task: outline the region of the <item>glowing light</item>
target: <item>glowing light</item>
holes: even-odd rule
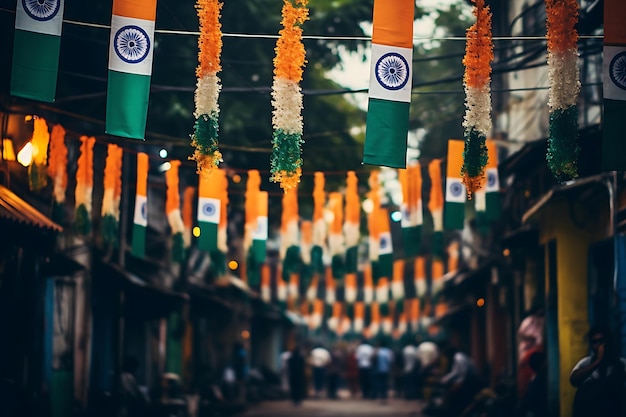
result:
[[[236,260],[232,260],[228,262],[228,266],[230,270],[234,270],[233,271],[237,269],[239,265],[237,261]]]
[[[17,161],[22,165],[26,167],[27,167],[32,163],[33,151],[33,147],[31,142],[29,140],[24,146],[18,153],[17,157]]]
[[[15,161],[16,159],[15,151],[14,150],[13,143],[11,139],[6,138],[4,139],[3,140],[3,145],[2,149],[3,155],[4,160],[11,161]]]
[[[193,227],[192,232],[193,236],[197,238],[200,237],[201,231],[199,227],[198,226],[194,226],[196,227]]]
[[[170,162],[166,162],[161,165],[160,165],[158,169],[160,172],[164,172],[168,171],[171,167],[171,163]]]
[[[479,307],[483,307],[485,305],[485,301],[484,298],[480,298],[476,301],[476,305]]]
[[[232,181],[235,183],[240,183],[241,181],[241,176],[238,174],[234,174],[232,177]]]
[[[168,154],[168,151],[164,148],[159,151],[159,156],[162,158],[167,158]]]
[[[401,221],[403,216],[402,217],[402,213],[399,211],[395,211],[391,213],[391,217],[392,221],[397,222]]]
[[[245,340],[249,339],[250,337],[250,332],[247,330],[243,330],[241,333],[241,338]]]
[[[510,250],[507,248],[505,248],[502,253],[503,253],[503,256],[508,257],[510,254]]]

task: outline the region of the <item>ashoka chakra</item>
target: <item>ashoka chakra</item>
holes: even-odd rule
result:
[[[393,52],[390,52],[380,57],[376,63],[375,68],[375,75],[378,82],[383,88],[390,90],[398,90],[403,88],[407,83],[409,79],[409,65],[406,59],[401,54]]]
[[[59,10],[60,6],[60,0],[22,0],[22,4],[24,9],[28,16],[35,20],[40,21],[47,21],[53,19],[57,14]]]
[[[610,63],[609,68],[609,74],[612,81],[616,86],[626,91],[626,51],[623,51],[614,56]]]
[[[138,26],[132,25],[128,25],[119,29],[115,35],[114,40],[114,45],[115,51],[119,58],[124,61],[132,64],[141,62],[146,58],[150,50],[150,39],[145,30]]]

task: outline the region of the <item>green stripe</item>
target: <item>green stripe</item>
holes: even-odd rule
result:
[[[214,223],[206,222],[199,221],[198,223],[200,230],[200,235],[198,238],[198,248],[203,251],[212,252],[217,250],[217,243],[218,225]]]
[[[144,139],[145,135],[151,77],[149,76],[125,73],[109,70],[108,75],[107,101],[106,108],[106,120],[105,133],[128,138],[139,139]]]
[[[501,206],[499,192],[485,192],[486,206],[486,215],[487,219],[492,220],[499,220],[501,211]]]
[[[141,258],[145,258],[146,227],[137,224],[133,224],[133,228],[132,241],[131,251],[132,255]]]
[[[11,94],[17,96],[40,101],[51,102],[55,100],[61,37],[27,31],[15,30],[11,82]]]
[[[388,101],[370,98],[369,100],[366,124],[366,132],[363,163],[373,165],[397,168],[406,168],[407,139],[409,120],[409,103]]]
[[[409,227],[402,228],[402,232],[403,240],[405,255],[407,257],[417,256],[419,253],[421,245],[421,238],[422,226],[413,226]]]
[[[387,278],[391,278],[393,274],[393,254],[380,254],[377,264],[377,274],[376,278],[386,277]]]
[[[621,171],[626,170],[626,158],[623,157],[626,153],[626,136],[624,133],[624,118],[626,114],[626,101],[606,99],[604,99],[604,114],[602,146],[602,168],[604,171],[615,170]]]
[[[452,230],[456,229],[461,230],[463,229],[464,218],[465,212],[465,203],[459,203],[445,202],[444,209],[444,230]]]
[[[345,257],[345,261],[346,273],[356,273],[358,269],[358,246],[355,246],[347,248]]]
[[[260,263],[264,263],[266,259],[266,241],[264,240],[253,240],[251,250],[256,262]]]

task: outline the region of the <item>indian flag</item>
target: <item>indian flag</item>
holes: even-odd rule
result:
[[[605,0],[604,5],[603,91],[603,104],[604,118],[602,152],[602,166],[604,170],[626,170],[626,161],[624,157],[626,150],[626,141],[624,137],[624,116],[626,112],[626,31],[623,26],[626,18],[626,8],[621,0]]]
[[[477,220],[479,227],[483,224],[486,228],[490,222],[498,219],[500,214],[499,179],[498,174],[498,164],[496,143],[492,140],[487,140],[486,144],[488,151],[488,162],[486,168],[486,179],[483,183],[482,187],[475,192],[474,201]]]
[[[257,195],[257,211],[256,224],[257,226],[252,235],[252,252],[254,255],[257,262],[261,263],[265,262],[266,256],[266,244],[268,237],[268,192],[264,191],[259,191]]]
[[[404,274],[405,268],[405,261],[402,259],[398,259],[393,262],[393,274],[391,287],[392,297],[395,301],[404,299],[405,293]]]
[[[326,270],[325,281],[325,300],[328,305],[333,305],[336,300],[336,287],[332,272],[332,268],[327,266]]]
[[[167,190],[166,193],[166,213],[169,225],[171,230],[172,240],[171,257],[174,262],[183,263],[185,256],[184,233],[185,229],[181,212],[179,182],[179,167],[181,163],[179,160],[172,160],[170,169],[165,173]]]
[[[65,142],[66,131],[62,126],[57,124],[53,128],[50,137],[50,145],[48,161],[48,174],[52,180],[53,184],[53,201],[52,218],[56,223],[63,224],[65,215],[65,206],[67,182],[68,178],[67,172],[68,160],[68,151]]]
[[[371,337],[376,337],[380,331],[381,321],[381,317],[380,308],[377,302],[372,302],[370,305],[370,318],[369,333]]]
[[[122,165],[123,149],[115,144],[108,144],[107,149],[107,154],[104,173],[104,191],[101,211],[102,221],[101,234],[104,242],[108,244],[117,246],[118,242],[118,231],[120,212],[121,189],[122,183],[121,179]]]
[[[421,256],[415,258],[414,265],[414,284],[417,297],[421,298],[425,296],[427,291],[425,259]]]
[[[375,0],[373,13],[372,58],[365,142],[363,160],[365,164],[402,168],[406,167],[407,139],[409,124],[409,107],[411,103],[414,6],[414,0],[396,0],[392,2],[381,0]]]
[[[272,295],[271,292],[271,275],[270,266],[264,263],[261,267],[261,299],[267,303],[270,303]]]
[[[356,302],[354,305],[353,331],[358,334],[362,332],[364,328],[365,320],[365,306],[363,302]]]
[[[147,189],[149,162],[148,155],[144,153],[138,153],[137,158],[137,169],[136,194],[134,212],[133,228],[131,252],[135,257],[145,258],[145,248],[148,208],[147,203]]]
[[[157,4],[156,0],[114,0],[113,4],[110,37],[105,133],[123,137],[137,139],[144,139],[146,126],[153,57],[156,10]]]
[[[323,256],[326,249],[327,231],[327,226],[324,217],[324,208],[326,200],[326,195],[324,190],[325,184],[325,177],[323,172],[314,172],[314,183],[313,198],[314,202],[313,217],[313,232],[312,241],[313,247],[311,251],[311,262],[314,274],[323,274],[325,268],[323,262]]]
[[[416,332],[419,330],[420,308],[420,298],[410,299],[410,322],[412,331]]]
[[[441,159],[433,159],[428,166],[429,177],[431,183],[428,207],[432,217],[433,223],[432,250],[434,255],[438,257],[443,257],[443,193],[441,171]]]
[[[339,192],[333,192],[329,194],[329,208],[333,215],[328,238],[328,243],[331,260],[331,265],[334,278],[340,280],[344,278],[345,270],[344,258],[345,250],[345,244],[343,232],[343,195]]]
[[[373,272],[370,264],[364,266],[363,273],[364,284],[363,289],[363,301],[367,304],[371,304],[373,300],[374,296]]]
[[[345,239],[346,248],[345,263],[347,273],[356,273],[358,262],[358,247],[360,239],[360,209],[361,211],[360,197],[358,191],[358,178],[353,170],[347,173],[345,197],[346,202],[345,211],[345,222],[343,228]]]
[[[184,233],[183,235],[185,248],[188,249],[191,245],[192,236],[193,228],[193,205],[195,197],[195,187],[187,186],[185,189],[183,196],[183,206],[182,215],[184,227]]]
[[[378,277],[385,277],[389,278],[392,277],[393,271],[393,247],[388,211],[389,210],[381,208],[378,212],[378,223],[379,237],[378,268]]]
[[[17,0],[10,92],[12,95],[40,101],[51,102],[55,100],[64,7],[64,0]]]
[[[219,181],[217,181],[217,167],[206,175],[199,175],[199,193],[197,214],[200,233],[198,244],[199,249],[209,252],[215,252],[218,248],[218,228],[220,221],[221,213],[220,188]]]
[[[81,136],[80,155],[77,162],[75,198],[76,215],[74,229],[79,233],[83,235],[90,235],[92,223],[91,217],[92,211],[93,183],[93,169],[94,147],[96,140],[94,137]]]
[[[417,163],[409,166],[404,170],[399,170],[399,178],[402,186],[403,196],[403,201],[401,205],[402,218],[401,223],[405,255],[407,257],[416,256],[419,252],[421,244],[421,234],[423,222],[422,201],[421,195],[422,191],[422,183],[421,166]]]
[[[344,294],[344,298],[346,302],[351,304],[355,302],[357,298],[357,273],[347,273],[345,276]]]
[[[465,204],[467,197],[466,189],[462,179],[461,172],[463,161],[464,141],[458,140],[448,140],[448,156],[446,174],[446,188],[444,212],[444,229],[450,230],[455,229],[463,230],[465,211]]]

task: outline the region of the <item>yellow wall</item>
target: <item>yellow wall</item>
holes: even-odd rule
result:
[[[572,368],[579,359],[587,354],[588,348],[584,337],[588,329],[588,292],[587,275],[588,249],[592,236],[587,231],[597,220],[597,212],[594,220],[578,207],[575,211],[578,222],[583,221],[583,224],[573,225],[569,215],[570,211],[566,202],[559,202],[545,208],[540,215],[541,241],[545,245],[551,240],[556,239],[557,255],[557,271],[558,305],[560,390],[560,415],[564,417],[571,416],[572,406],[575,390],[569,382],[569,375]],[[546,274],[549,270],[549,266],[546,262]],[[550,281],[546,279],[546,287]]]

